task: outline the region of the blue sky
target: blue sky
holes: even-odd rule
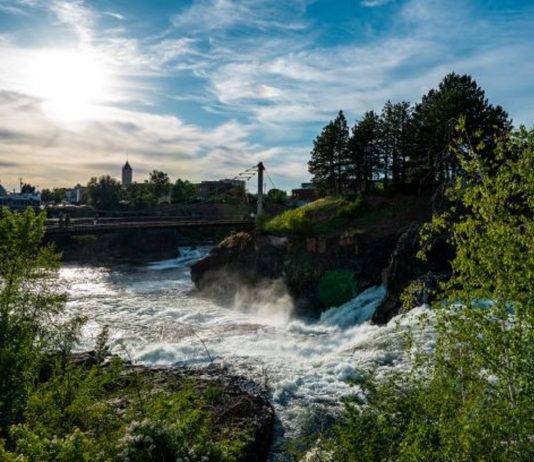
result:
[[[277,186],[288,189],[308,179],[307,164],[312,141],[323,125],[343,108],[351,124],[367,110],[379,110],[387,99],[416,101],[448,72],[470,73],[485,90],[491,103],[503,105],[516,124],[532,125],[534,113],[534,1],[386,0],[190,0],[186,1],[96,0],[0,0],[0,182],[12,190],[20,178],[42,187],[75,185],[103,173],[118,176],[127,152],[138,182],[152,169],[162,169],[172,176],[197,180],[230,177],[262,160]]]

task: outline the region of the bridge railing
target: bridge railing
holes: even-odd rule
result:
[[[243,222],[252,221],[248,215],[240,214],[222,216],[218,215],[204,215],[200,216],[184,215],[176,216],[156,217],[109,217],[97,218],[96,223],[94,218],[74,218],[69,220],[68,227],[103,226],[110,226],[117,225],[121,226],[131,224],[137,226],[146,223],[165,223],[190,222],[207,222],[211,221],[218,222]],[[67,226],[65,221],[61,221],[58,219],[46,219],[46,228],[62,228]]]

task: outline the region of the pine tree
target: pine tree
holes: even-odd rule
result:
[[[356,123],[352,129],[352,134],[348,143],[348,154],[349,158],[348,173],[352,182],[352,189],[356,192],[362,192],[371,188],[374,180],[379,174],[380,156],[380,149],[378,141],[380,128],[378,115],[373,111],[368,111],[360,121]]]
[[[437,89],[430,90],[415,107],[414,116],[415,139],[416,149],[410,161],[409,175],[412,181],[417,181],[422,189],[431,189],[455,176],[458,169],[458,162],[449,148],[454,128],[461,116],[465,117],[467,132],[471,134],[471,139],[477,144],[481,142],[486,144],[485,152],[487,156],[492,152],[494,135],[507,132],[512,128],[506,112],[501,107],[489,104],[484,92],[470,76],[451,73],[444,78]]]
[[[328,123],[323,129],[321,133],[314,141],[314,147],[311,153],[311,159],[308,164],[309,171],[313,176],[312,181],[316,186],[320,194],[328,195],[337,195],[342,193],[347,185],[347,171],[346,167],[347,159],[347,147],[349,136],[349,131],[345,116],[340,110],[335,120]]]

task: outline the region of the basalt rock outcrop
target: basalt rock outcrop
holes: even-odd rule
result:
[[[284,264],[288,251],[288,242],[287,238],[271,236],[257,236],[245,232],[241,232],[230,235],[211,251],[208,256],[192,265],[191,270],[191,277],[196,287],[212,296],[225,298],[232,295],[244,285],[252,286],[266,279],[280,279],[283,275]]]
[[[291,240],[286,237],[244,233],[237,233],[222,241],[208,256],[191,266],[191,275],[195,286],[209,296],[229,299],[244,286],[258,285],[267,280],[282,280],[296,303],[297,314],[316,314],[320,307],[316,295],[316,288],[321,278],[327,271],[340,268],[349,269],[353,271],[361,289],[380,284],[382,270],[387,264],[396,242],[394,232],[377,237],[370,235],[348,235],[343,233],[325,237],[312,237],[301,240]]]
[[[418,290],[413,294],[415,298],[414,303],[419,304],[428,303],[432,301],[439,282],[450,277],[451,268],[449,263],[454,257],[453,250],[446,240],[446,236],[442,235],[434,238],[431,249],[425,260],[418,259],[417,254],[420,249],[420,224],[412,224],[400,232],[396,245],[389,262],[382,275],[384,284],[387,290],[387,297],[375,313],[373,321],[377,323],[386,323],[402,309],[400,297],[403,292],[411,283],[416,282]]]

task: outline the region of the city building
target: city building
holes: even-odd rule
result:
[[[245,188],[246,184],[244,180],[222,179],[223,180],[207,181],[203,181],[196,185],[197,189],[197,198],[203,200],[204,200],[210,197],[224,194],[243,195],[245,194]]]
[[[122,168],[122,185],[125,186],[130,186],[132,183],[133,174],[133,170],[130,165],[128,161],[126,161],[126,162]]]
[[[80,204],[82,201],[83,195],[85,192],[86,188],[78,184],[74,188],[65,190],[65,201],[70,204]]]
[[[304,203],[308,203],[316,200],[317,198],[316,192],[313,183],[301,183],[301,188],[292,189],[291,200],[297,202]]]
[[[10,193],[0,184],[0,207],[8,207],[12,211],[24,211],[26,208],[30,207],[37,211],[41,210],[41,197],[40,193]]]
[[[41,210],[41,197],[40,193],[34,193],[22,194],[10,194],[6,196],[0,197],[0,206],[6,206],[12,211],[23,211],[30,207],[37,211]]]

